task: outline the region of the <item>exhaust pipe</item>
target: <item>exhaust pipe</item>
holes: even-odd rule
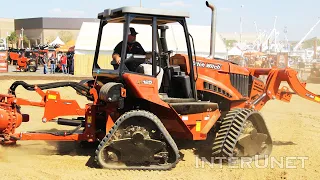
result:
[[[207,1],[206,2],[206,6],[210,8],[212,12],[212,18],[211,16],[212,20],[211,25],[211,30],[210,47],[210,53],[209,58],[210,58],[214,59],[215,53],[215,47],[216,31],[216,10],[215,6],[211,4]]]

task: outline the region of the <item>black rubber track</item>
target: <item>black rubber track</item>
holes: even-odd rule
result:
[[[230,111],[229,111],[223,119],[217,136],[214,142],[212,150],[213,150],[213,156],[218,157],[233,157],[233,151],[237,143],[239,137],[244,127],[244,124],[248,117],[253,114],[258,112],[254,110],[246,109],[234,109]],[[266,132],[268,136],[268,139],[270,139],[270,135],[266,128],[267,127],[262,127]]]
[[[169,133],[164,126],[158,117],[152,113],[147,111],[141,110],[133,110],[128,112],[127,112],[121,116],[119,118],[111,129],[100,143],[96,151],[95,162],[101,167],[106,169],[131,170],[169,170],[175,167],[178,162],[180,157],[178,148],[176,144]],[[100,159],[100,154],[104,147],[108,145],[109,141],[112,136],[123,122],[130,118],[135,116],[145,117],[152,121],[158,128],[161,132],[173,150],[176,158],[174,162],[166,165],[138,166],[116,167],[113,165],[108,166],[110,167],[105,167],[99,162],[104,160]]]

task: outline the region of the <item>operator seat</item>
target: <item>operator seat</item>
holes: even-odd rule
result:
[[[137,72],[152,76],[152,65],[150,64],[140,64],[138,68],[137,67]],[[158,71],[159,73],[156,77],[158,82],[158,90],[160,89],[162,82],[164,70],[161,67],[157,66],[157,73]],[[159,71],[159,67],[160,69],[160,73]]]

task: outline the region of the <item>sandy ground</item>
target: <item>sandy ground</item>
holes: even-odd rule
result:
[[[286,103],[278,101],[269,101],[261,112],[265,118],[274,143],[272,155],[279,163],[283,157],[283,169],[270,161],[259,161],[259,165],[263,166],[264,163],[268,163],[266,168],[259,168],[252,162],[251,167],[243,166],[239,164],[230,166],[226,165],[220,166],[216,164],[212,167],[207,164],[202,168],[199,161],[200,168],[196,168],[196,157],[192,149],[181,149],[181,152],[184,156],[183,160],[178,163],[177,167],[170,171],[159,172],[157,171],[125,171],[105,170],[92,167],[90,160],[90,156],[96,149],[82,149],[77,143],[33,141],[18,142],[18,147],[0,147],[0,159],[1,179],[69,179],[103,179],[107,178],[128,179],[220,179],[319,179],[320,175],[320,147],[319,143],[320,135],[320,117],[319,104],[305,100],[299,97],[293,96],[291,103]],[[30,114],[31,121],[20,126],[19,131],[34,130],[42,130],[69,129],[52,123],[43,124],[41,120],[43,113],[43,109],[34,107],[22,107],[22,111]],[[72,99],[76,99],[82,107],[87,102],[85,98],[76,95],[73,89],[65,88],[60,88],[61,94],[63,98]],[[19,97],[26,97],[35,101],[39,100],[39,96],[34,92],[27,92],[20,87],[16,90]],[[1,80],[0,87],[0,93],[5,93],[14,80]],[[320,94],[320,85],[308,84],[307,88],[315,93]],[[309,158],[304,161],[304,168],[301,159],[286,160],[285,157],[294,157]],[[46,81],[35,81],[31,80],[27,83],[43,83]],[[289,168],[295,165],[295,168]]]

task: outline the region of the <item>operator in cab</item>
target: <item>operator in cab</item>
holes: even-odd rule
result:
[[[140,43],[136,41],[136,37],[138,33],[136,32],[134,28],[130,27],[130,34],[128,35],[127,50],[127,54],[131,54],[146,55],[146,53],[144,49]],[[118,69],[120,63],[121,57],[122,47],[123,41],[120,41],[114,49],[114,51],[112,55],[112,59],[113,59],[110,64],[114,66],[114,69]]]

